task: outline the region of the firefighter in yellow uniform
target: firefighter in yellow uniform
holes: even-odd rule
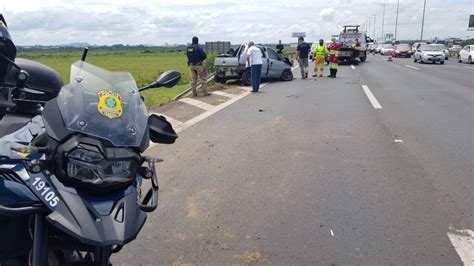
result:
[[[329,46],[328,48],[329,52],[329,58],[328,56],[330,74],[328,77],[332,78],[336,78],[336,76],[338,68],[338,61],[339,45],[336,40],[336,38],[332,38],[332,42]]]
[[[325,60],[329,53],[328,48],[324,45],[324,41],[325,40],[321,39],[319,41],[319,45],[315,48],[313,59],[314,57],[315,64],[313,77],[317,77],[318,71],[318,69],[320,73],[319,76],[323,78],[324,70],[324,66]]]
[[[354,53],[354,58],[356,62],[357,65],[360,61],[360,51],[361,45],[358,38],[356,38],[354,43],[352,44],[352,48],[353,48],[355,55]]]

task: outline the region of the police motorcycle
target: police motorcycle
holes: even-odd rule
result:
[[[7,31],[4,19],[0,16],[1,23],[0,48],[0,71],[13,72],[16,82],[12,87],[3,77],[2,95],[0,99],[2,114],[0,141],[0,265],[110,265],[110,257],[128,243],[135,239],[146,221],[147,213],[155,211],[158,204],[158,183],[155,164],[162,160],[143,155],[150,142],[168,144],[174,143],[177,136],[170,123],[163,117],[155,115],[148,116],[143,100],[139,92],[150,88],[171,87],[177,84],[181,76],[178,71],[169,71],[162,74],[157,81],[139,90],[131,74],[123,72],[111,72],[85,62],[86,51],[82,59],[71,65],[70,83],[62,87],[56,97],[45,102],[41,101],[55,93],[54,89],[36,86],[32,77],[43,72],[54,78],[54,73],[47,68],[26,61],[34,66],[27,69],[40,71],[33,73],[25,70],[15,59],[16,50]],[[40,84],[61,84],[60,79],[54,81],[38,78]],[[27,97],[32,95],[36,97],[32,100]]]

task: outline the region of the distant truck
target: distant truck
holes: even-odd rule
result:
[[[360,25],[344,25],[343,29],[339,35],[339,61],[342,62],[359,63],[356,59],[357,51],[353,48],[353,44],[355,44],[357,38],[360,43],[359,58],[361,62],[365,62],[367,58],[367,36],[365,32],[359,30]]]
[[[245,53],[247,45],[243,44],[234,51],[232,49],[225,54],[220,55],[215,58],[214,66],[216,71],[215,78],[215,82],[222,83],[230,79],[241,79],[243,84],[247,86],[251,84],[251,76],[250,67],[246,65],[246,58]],[[292,63],[286,58],[281,58],[276,51],[269,47],[256,45],[256,47],[260,48],[263,55],[262,78],[269,79],[278,79],[286,81],[290,81],[293,80],[293,75],[291,69]]]

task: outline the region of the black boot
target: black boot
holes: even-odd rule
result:
[[[338,69],[334,69],[333,79],[334,78],[336,78],[337,70]]]
[[[333,76],[333,69],[329,69],[330,73],[330,75],[326,76],[332,78]]]

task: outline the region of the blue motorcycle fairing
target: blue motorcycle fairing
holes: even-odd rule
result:
[[[138,207],[138,193],[136,185],[132,185],[125,190],[100,197],[96,196],[85,196],[84,193],[80,193],[74,188],[65,186],[53,175],[49,175],[49,179],[56,190],[60,199],[53,212],[46,217],[51,224],[60,230],[76,238],[80,241],[85,244],[96,246],[123,245],[135,239],[145,222],[147,215]]]
[[[0,203],[5,206],[10,207],[26,206],[30,206],[34,204],[40,204],[41,202],[30,190],[26,185],[14,181],[4,180],[0,180]]]

